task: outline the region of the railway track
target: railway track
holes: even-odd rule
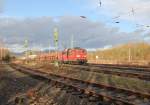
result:
[[[18,70],[24,73],[26,73],[32,76],[36,76],[38,77],[47,79],[52,81],[56,83],[54,84],[62,88],[67,88],[68,93],[69,92],[72,92],[72,94],[77,95],[82,98],[88,98],[95,101],[98,101],[107,103],[107,105],[144,105],[150,105],[150,94],[144,93],[139,92],[126,89],[115,87],[103,84],[99,84],[92,82],[81,80],[65,76],[51,73],[47,73],[40,71],[39,71],[25,67],[16,65],[11,65],[14,69]],[[102,103],[101,105],[103,105]]]
[[[120,65],[114,64],[116,65],[110,64],[91,64],[89,63],[88,65],[97,67],[110,68],[116,69],[129,70],[133,70],[139,72],[150,72],[150,67],[148,66],[138,66],[124,65]]]
[[[140,67],[140,69],[135,69],[135,71],[132,67],[132,69],[125,68],[127,67],[122,68],[116,67],[115,65],[115,67],[104,65],[63,65],[63,67],[71,67],[75,69],[78,69],[88,71],[97,73],[101,73],[115,75],[120,76],[133,78],[137,78],[143,80],[150,81],[150,71],[146,71],[144,68],[143,71]]]

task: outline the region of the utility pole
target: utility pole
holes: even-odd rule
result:
[[[62,44],[63,49],[66,49],[67,47],[67,46],[63,41]]]
[[[50,53],[50,49],[51,45],[49,41],[49,55]]]
[[[55,48],[57,51],[58,47],[58,28],[55,27],[54,30],[54,40]]]
[[[131,49],[129,45],[128,56],[128,60],[130,63],[131,59]]]
[[[5,50],[4,52],[5,49],[3,48],[5,48],[3,40],[0,40],[0,59],[2,60],[5,55]]]
[[[0,49],[0,54],[1,54],[0,58],[2,61],[2,46]]]
[[[28,63],[28,51],[27,53],[28,47],[28,40],[25,40],[24,45],[25,50],[26,48],[25,55],[26,59],[26,63]]]
[[[72,35],[71,38],[71,48],[75,47],[74,46],[74,35]]]
[[[55,66],[59,67],[57,66],[59,66],[58,63],[58,36],[59,32],[58,34],[58,28],[55,27],[54,30],[54,41],[56,53],[57,59],[56,57]]]

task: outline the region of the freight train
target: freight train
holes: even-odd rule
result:
[[[36,59],[37,61],[41,61],[45,62],[43,61],[53,62],[57,60],[58,61],[61,63],[76,64],[74,63],[79,64],[83,64],[87,63],[87,53],[86,49],[81,48],[77,47],[76,48],[72,48],[66,49],[60,52],[59,51],[57,52],[53,52],[42,54],[37,55]]]

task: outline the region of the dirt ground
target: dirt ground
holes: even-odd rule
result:
[[[23,102],[22,105],[105,105],[101,103],[103,102],[93,101],[92,101],[88,98],[81,98],[77,95],[74,95],[74,92],[70,92],[66,91],[69,89],[65,89],[57,87],[48,82],[46,82],[42,84],[41,85],[31,92],[29,93],[33,95],[28,96],[30,95],[26,95],[20,96],[25,100],[27,100]]]
[[[9,101],[10,101],[16,96],[20,94],[26,93],[29,89],[31,89],[36,86],[42,81],[35,79],[34,79],[28,76],[16,71],[8,66],[9,65],[4,65],[0,64],[0,105],[5,105],[9,103]]]
[[[44,81],[36,79],[24,74],[14,70],[8,65],[1,65],[0,63],[0,105],[102,105],[101,102],[95,101],[97,102],[93,102],[91,101],[87,98],[79,98],[79,96],[78,95],[74,95],[73,92],[67,93],[68,89],[63,89],[59,87],[57,87],[50,82],[48,81]]]

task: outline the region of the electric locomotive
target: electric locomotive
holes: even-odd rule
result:
[[[79,64],[83,64],[87,62],[87,51],[86,50],[82,48],[76,47],[77,48],[72,48],[66,49],[59,54],[58,56],[58,60],[63,63],[68,63],[72,64],[76,63]]]

